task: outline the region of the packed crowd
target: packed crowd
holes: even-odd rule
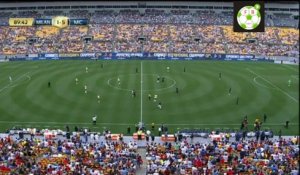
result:
[[[280,39],[281,37],[281,40],[280,40],[282,44],[293,45],[299,45],[299,40],[297,40],[293,39],[299,37],[299,30],[298,30],[294,28],[281,28],[281,30],[278,30],[278,35]]]
[[[218,42],[222,42],[223,40],[224,34],[222,33],[226,33],[221,29],[223,28],[216,26],[211,25],[207,26],[195,26],[195,30],[196,36],[198,36],[201,41],[209,43]]]
[[[89,30],[90,35],[93,36],[93,40],[96,41],[112,41],[114,36],[114,26],[110,24],[101,24],[103,25],[97,24],[92,24],[94,25],[90,25]]]
[[[188,42],[194,39],[195,39],[196,35],[193,29],[195,26],[187,24],[188,25],[171,25],[169,26],[170,34],[170,39],[173,41]]]
[[[10,12],[0,12],[0,26],[4,25],[8,25],[9,17],[14,13]]]
[[[148,36],[148,40],[152,42],[165,42],[169,41],[169,30],[168,26],[170,25],[160,24],[156,25],[152,24],[150,25],[145,25],[143,29],[143,35]]]
[[[112,10],[96,10],[98,11],[94,11],[96,12],[91,16],[90,21],[91,24],[99,24],[108,23],[113,24],[114,22],[114,11]]]
[[[39,38],[39,42],[42,43],[46,42],[47,41],[58,42],[60,31],[59,30],[57,27],[47,26],[39,26],[36,28],[35,35],[35,36]]]
[[[208,143],[192,143],[185,140],[173,144],[166,142],[164,144],[160,143],[147,143],[147,152],[146,156],[147,164],[147,175],[172,174],[177,174],[184,175],[188,174],[192,175],[209,174],[215,175],[222,174],[232,175],[237,174],[256,174],[258,175],[277,174],[281,175],[286,174],[298,175],[299,171],[299,138],[294,138],[290,139],[270,140],[272,139],[251,140],[229,141],[225,139],[218,141],[215,140]]]
[[[193,13],[188,10],[174,9],[168,13],[164,10],[152,9],[146,9],[144,14],[141,13],[137,10],[126,9],[124,10],[120,10],[120,12],[116,13],[112,10],[96,10],[95,12],[91,12],[87,10],[70,10],[68,14],[67,14],[60,10],[46,10],[43,12],[33,10],[25,11],[18,11],[17,13],[9,12],[0,12],[0,24],[7,25],[9,17],[30,17],[37,18],[44,17],[49,17],[61,15],[66,15],[72,18],[83,18],[90,19],[90,24],[113,23],[140,23],[145,24],[150,23],[150,24],[154,23],[159,24],[163,23],[166,24],[185,24],[189,23],[201,25],[231,25],[233,22],[233,16],[232,11],[225,11],[218,13],[212,10],[199,10]],[[290,15],[284,14],[275,14],[273,15],[267,14],[265,20],[266,25],[269,26],[291,27],[298,28],[297,20]]]
[[[143,46],[143,50],[146,52],[161,52],[166,53],[170,50],[169,49],[168,50],[169,46],[168,42],[162,42],[150,41],[146,41]]]
[[[33,37],[35,36],[35,32],[36,28],[34,27],[11,27],[7,32],[7,34],[5,40],[5,41],[9,43],[14,42],[23,42],[27,40],[28,38]]]
[[[51,42],[45,42],[43,43],[35,43],[31,45],[29,45],[27,49],[30,54],[47,53],[57,53],[57,46],[55,45]]]
[[[92,14],[85,10],[70,10],[70,18],[77,17],[88,18],[90,22],[89,26],[82,27],[74,26],[68,27],[61,30],[55,27],[46,26],[30,27],[14,27],[0,26],[0,54],[19,54],[56,52],[60,51],[67,52],[109,52],[113,51],[122,52],[154,52],[213,53],[248,54],[271,56],[288,56],[299,51],[299,30],[294,28],[266,27],[265,32],[249,33],[241,33],[233,32],[233,28],[227,25],[232,23],[232,15],[230,12],[218,14],[213,11],[206,10],[197,12],[193,14],[186,10],[173,10],[168,14],[163,10],[151,9],[147,9],[142,16],[138,10],[121,10],[118,14],[111,10],[99,10]],[[43,15],[50,16],[62,14],[63,11],[55,10],[51,11],[47,10]],[[41,15],[35,11],[21,11],[21,15],[30,15],[37,16]],[[0,12],[1,18],[6,18],[13,14],[5,12]],[[36,38],[35,42],[28,44],[28,41],[32,38]],[[91,38],[91,42],[86,42],[85,37]],[[254,40],[255,42],[249,44],[249,40]]]
[[[137,24],[129,25],[131,24],[121,24],[117,26],[117,30],[116,39],[118,41],[130,41],[137,40],[139,36],[142,36],[142,31],[143,25]]]
[[[70,140],[60,140],[56,141],[37,139],[26,139],[14,140],[9,137],[3,138],[0,139],[0,173],[16,175],[51,174],[55,175],[70,174],[100,175],[134,175],[141,165],[143,163],[141,157],[137,152],[137,144],[133,142],[126,143],[122,142],[113,142],[99,141],[91,143],[83,142],[76,135]]]
[[[299,27],[298,20],[293,19],[293,17],[292,16],[288,14],[278,13],[279,14],[275,14],[270,17],[272,20],[275,26],[286,27],[292,27],[296,28]]]
[[[139,22],[141,14],[140,16],[140,14],[138,10],[133,10],[127,9],[129,10],[120,10],[120,11],[119,15],[115,16],[115,23],[135,23]]]
[[[1,32],[0,37],[3,41],[0,53],[9,54],[18,53],[22,54],[27,53],[26,49],[28,49],[28,53],[43,53],[61,50],[65,52],[98,51],[110,52],[114,50],[124,52],[178,52],[209,53],[234,53],[243,54],[278,55],[288,55],[292,52],[296,52],[299,50],[298,43],[299,43],[297,29],[283,28],[266,28],[266,33],[239,33],[233,32],[229,26],[212,26],[176,25],[148,24],[144,25],[136,24],[121,24],[116,26],[109,24],[95,24],[88,27],[69,27],[60,31],[56,27],[40,26],[36,28],[32,27],[13,27],[15,28],[0,27]],[[88,36],[93,38],[93,42],[85,43],[83,38]],[[30,45],[26,42],[31,38],[37,38],[37,42]],[[248,39],[254,39],[256,43],[248,43]],[[140,41],[139,38],[144,38],[146,41]]]
[[[9,17],[23,17],[34,18],[38,18],[42,16],[42,14],[37,11],[33,10],[29,10],[31,11],[17,11],[19,12],[15,15],[16,14],[13,14]]]
[[[91,15],[89,11],[87,10],[71,10],[68,15],[70,18],[78,18],[89,19]]]
[[[59,16],[63,16],[64,14],[64,12],[60,10],[52,10],[50,11],[46,10],[48,11],[44,11],[44,16],[47,17]]]
[[[140,42],[136,41],[124,41],[120,42],[116,42],[115,45],[115,51],[118,52],[142,52],[142,44],[141,46]]]
[[[94,42],[95,41],[85,44],[85,51],[90,52],[98,52],[99,50],[103,52],[112,52],[113,50],[113,46],[111,41],[102,41]]]

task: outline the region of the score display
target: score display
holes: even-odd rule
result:
[[[87,25],[88,23],[88,19],[71,19],[67,17],[63,16],[57,16],[50,19],[51,18],[43,19],[39,19],[41,18],[36,19],[32,18],[10,18],[9,21],[9,26],[25,26],[42,25],[48,25],[55,26],[59,28],[64,28],[70,25]]]

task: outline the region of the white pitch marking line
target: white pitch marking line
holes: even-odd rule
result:
[[[149,91],[160,91],[164,90],[169,89],[175,86],[177,82],[173,79],[169,77],[166,76],[165,78],[170,80],[174,82],[169,86],[164,88],[156,89],[143,89],[144,92]],[[131,91],[132,89],[121,88],[114,86],[109,82],[115,78],[110,78],[109,80],[108,78],[107,84],[111,87],[118,90],[127,91]],[[158,76],[158,74],[142,74],[145,75],[153,75]],[[133,74],[131,75],[136,75],[137,74]],[[141,90],[136,90],[139,91]],[[132,74],[128,74],[130,75]]]
[[[88,125],[93,123],[84,123],[80,122],[82,123],[74,122],[65,122],[67,123],[61,122],[27,122],[11,121],[0,121],[0,123],[17,124],[41,124],[58,125],[69,125],[67,124],[72,125]],[[109,125],[127,125],[125,126],[131,125],[135,125],[132,123],[98,123],[96,124]]]
[[[4,69],[19,69],[17,68],[21,67],[21,65],[19,66],[13,66],[7,67]],[[29,67],[26,67],[26,69],[37,69],[40,67],[38,66],[33,66]]]
[[[253,81],[260,86],[265,88],[272,89],[276,89],[273,87],[269,87],[259,83],[259,82],[256,81],[257,78],[261,78],[257,76],[258,77],[253,78]]]
[[[181,125],[193,125],[198,126],[196,125],[202,126],[202,125],[206,126],[204,125],[208,125],[215,126],[213,125],[220,126],[228,125],[230,126],[241,125],[239,124],[232,123],[226,124],[185,124],[179,123],[177,124],[165,124],[168,125],[172,126]],[[267,124],[269,123],[264,123],[263,126],[276,126],[285,125],[285,123],[271,123]],[[288,124],[295,125],[299,125],[299,123],[290,123]]]
[[[277,86],[275,85],[271,82],[259,75],[250,69],[248,68],[246,68],[247,70],[253,74],[254,74],[259,77],[266,81],[267,82],[278,90],[285,94],[286,95],[294,101],[298,103],[300,102],[295,98],[291,96],[286,92]]]
[[[143,116],[143,101],[142,103],[143,99],[143,93],[142,95],[143,86],[143,71],[142,60],[141,63],[141,88],[140,92],[141,100],[141,113],[140,120],[141,124],[142,122],[143,117],[142,119]]]
[[[284,67],[289,69],[295,72],[300,72],[298,70],[291,67],[287,65],[284,65]]]
[[[29,75],[26,75],[31,72],[28,72],[24,74],[18,77],[18,78],[11,82],[7,85],[0,89],[0,91],[1,93],[4,89],[12,87],[11,86],[11,84],[15,82],[21,78],[25,76],[29,77],[27,76]],[[29,78],[29,79],[30,79],[31,78]]]
[[[49,125],[87,125],[92,125],[92,123],[86,123],[68,122],[65,123],[61,122],[27,122],[9,121],[0,121],[0,123],[14,124],[50,124],[46,127],[50,127]],[[166,123],[164,124],[172,126],[181,125],[183,126],[188,125],[203,126],[207,125],[214,126],[214,125],[221,126],[227,125],[231,126],[240,125],[240,123],[227,123],[229,124],[223,123],[214,123],[216,124],[210,123],[172,123]],[[101,125],[122,125],[126,126],[130,125],[134,125],[137,123],[98,123],[97,121],[97,126],[98,124]],[[263,126],[276,126],[285,125],[284,121],[283,123],[263,123]],[[289,123],[289,125],[299,125],[299,123]],[[161,124],[155,124],[158,126]]]
[[[291,75],[291,77],[297,80],[299,80],[299,76],[297,75]]]

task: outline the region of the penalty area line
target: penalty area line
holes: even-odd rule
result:
[[[245,69],[247,70],[251,73],[257,76],[265,81],[274,87],[278,90],[282,92],[282,93],[286,95],[291,99],[296,102],[299,103],[299,101],[295,98],[290,95],[286,92],[277,86],[273,84],[273,83],[261,76],[250,69],[248,68]]]

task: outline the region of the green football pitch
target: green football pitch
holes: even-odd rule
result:
[[[275,134],[281,129],[283,135],[298,135],[299,127],[299,71],[297,66],[258,62],[193,61],[139,61],[135,60],[125,61],[50,61],[12,62],[0,63],[0,130],[5,131],[13,126],[22,127],[28,127],[62,129],[68,124],[73,131],[74,126],[82,127],[101,132],[105,129],[109,129],[114,133],[126,133],[129,126],[134,130],[134,125],[141,121],[149,127],[152,123],[156,123],[156,130],[163,123],[168,126],[170,132],[175,132],[179,129],[222,129],[226,128],[239,129],[243,118],[247,114],[249,123],[249,129],[253,131],[253,125],[256,118],[263,120],[263,115],[267,114],[267,121],[261,125],[263,129],[272,129]],[[98,116],[96,126],[91,125],[94,114]],[[289,128],[284,127],[286,121],[289,121]],[[162,103],[162,109],[158,109],[158,102]],[[132,90],[136,91],[136,96],[132,97]],[[152,96],[151,100],[148,99],[148,93]],[[157,95],[156,103],[152,98]],[[85,84],[87,88],[87,95],[84,89]],[[74,81],[78,77],[78,84]],[[290,87],[287,83],[291,80]],[[179,91],[177,95],[176,91],[177,87]],[[96,99],[99,94],[100,100]],[[47,87],[49,81],[51,86]],[[221,79],[218,77],[221,72]],[[159,82],[156,81],[159,75]],[[231,94],[228,93],[231,87]]]

